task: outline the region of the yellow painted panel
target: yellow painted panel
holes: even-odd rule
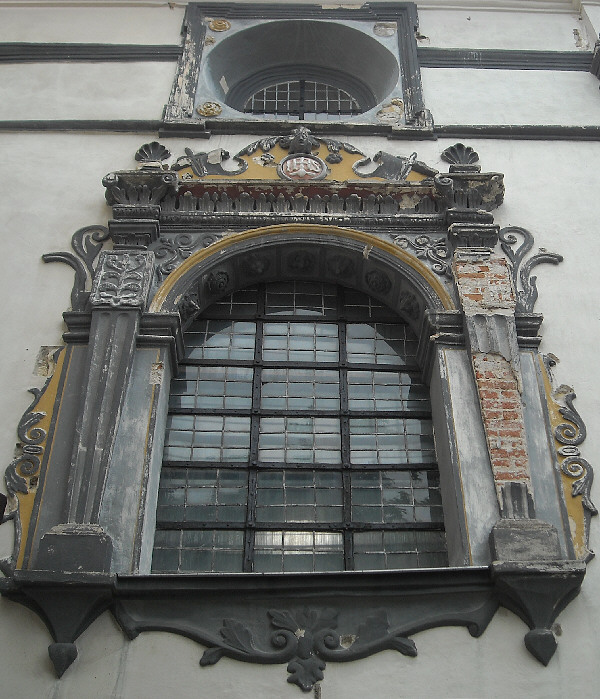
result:
[[[58,388],[64,365],[66,352],[62,349],[57,360],[54,373],[44,387],[38,400],[30,408],[28,412],[39,417],[26,430],[26,434],[32,439],[43,433],[43,439],[39,441],[35,440],[35,445],[40,464],[43,459],[47,444],[47,438],[54,411],[56,409]],[[23,468],[27,462],[22,461],[22,457],[17,457],[16,473],[24,479],[26,483],[27,493],[18,492],[16,496],[18,501],[18,515],[20,520],[21,536],[19,549],[16,553],[16,568],[20,569],[23,564],[24,554],[30,528],[33,524],[31,519],[35,500],[39,485],[39,477],[40,469]]]
[[[570,531],[576,557],[580,559],[587,559],[590,553],[586,543],[585,514],[581,495],[572,495],[573,480],[560,469],[564,497],[568,515]],[[554,398],[551,382],[541,356],[539,360],[543,377],[552,432],[559,426],[566,423],[570,424],[560,413],[561,406]],[[564,445],[555,439],[555,447],[560,468],[566,457],[561,455],[559,451]]]

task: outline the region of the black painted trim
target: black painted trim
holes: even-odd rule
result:
[[[595,46],[592,60],[590,68],[590,72],[596,77],[600,79],[600,41],[597,41]]]
[[[428,47],[418,47],[417,52],[421,68],[465,68],[488,69],[523,70],[582,71],[588,73],[591,69],[593,52],[557,51],[501,50],[497,49],[455,49]]]
[[[182,50],[180,46],[162,45],[143,45],[84,43],[33,43],[20,42],[16,43],[0,43],[0,63],[27,63],[72,61],[85,62],[89,61],[106,62],[145,62],[152,61],[173,62],[178,60]]]
[[[390,132],[376,125],[362,125],[358,128],[344,124],[331,124],[333,133],[359,133],[363,135],[386,135],[394,139],[422,140],[433,137],[448,138],[490,138],[507,139],[600,141],[600,126],[594,125],[579,126],[543,125],[434,125],[433,133],[409,128]],[[165,122],[158,120],[119,120],[101,119],[95,120],[65,119],[61,120],[0,120],[0,132],[77,132],[88,131],[118,133],[158,133],[162,137],[210,138],[212,131],[203,129],[201,123],[196,122],[195,127],[185,125],[181,130],[175,127],[165,128]],[[244,122],[238,133],[265,133],[269,130],[260,129],[261,123]],[[234,133],[234,130],[219,128],[220,124],[216,120],[209,123],[213,133]],[[323,130],[324,134],[330,130]]]
[[[150,132],[154,133],[158,131],[162,124],[160,120],[112,120],[102,119],[92,120],[78,119],[42,120],[6,120],[0,121],[0,131],[73,131],[90,131],[113,132],[140,133]]]
[[[493,138],[547,140],[585,140],[596,141],[600,140],[600,126],[595,125],[577,126],[549,125],[435,125],[434,132],[437,137],[462,138]]]
[[[590,52],[560,51],[539,51],[484,49],[454,49],[431,47],[418,47],[417,53],[420,66],[426,68],[469,68],[522,70],[593,71],[592,64],[594,54]],[[87,43],[47,43],[7,42],[0,44],[0,63],[26,63],[71,61],[76,62],[173,62],[178,60],[182,52],[181,46],[171,45],[150,45]],[[287,13],[282,12],[281,17],[294,16],[288,9]]]

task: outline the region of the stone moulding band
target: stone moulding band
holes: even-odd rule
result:
[[[341,123],[320,122],[310,125],[315,132],[348,133],[364,135],[386,135],[391,139],[421,140],[435,138],[478,138],[583,141],[600,141],[600,125],[530,125],[508,124],[458,124],[444,125],[436,124],[431,132],[408,128],[391,131],[382,125],[357,124],[347,128]],[[212,120],[187,122],[177,131],[174,127],[164,128],[165,122],[158,120],[69,119],[47,120],[43,119],[0,120],[0,132],[79,132],[84,131],[118,133],[142,133],[157,134],[164,138],[180,137],[208,139],[212,133],[246,133],[250,134],[269,133],[273,128],[273,122],[225,121]]]
[[[475,50],[428,47],[418,47],[417,54],[421,68],[471,68],[517,70],[590,71],[593,55],[592,51],[541,51],[482,49]],[[176,62],[181,54],[182,48],[176,45],[141,45],[127,44],[7,42],[0,44],[0,63],[84,62],[90,61],[123,62]]]

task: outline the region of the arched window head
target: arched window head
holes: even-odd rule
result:
[[[238,291],[212,305],[189,325],[186,334],[186,356],[178,375],[173,379],[159,498],[153,572],[297,572],[415,568],[448,565],[428,391],[416,362],[417,338],[402,318],[363,293],[332,285],[309,282],[281,282]]]

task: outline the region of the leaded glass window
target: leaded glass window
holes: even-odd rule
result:
[[[283,282],[248,289],[218,301],[193,321],[186,333],[186,356],[172,384],[158,503],[153,572],[309,572],[447,566],[438,469],[436,465],[429,396],[416,363],[417,339],[405,321],[370,297],[356,291],[321,283]]]

